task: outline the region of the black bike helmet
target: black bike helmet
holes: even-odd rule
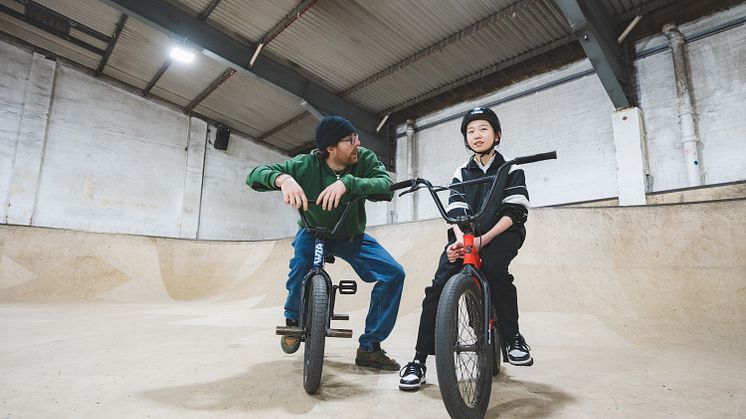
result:
[[[498,117],[491,109],[484,107],[475,107],[467,112],[462,119],[461,128],[462,135],[466,136],[466,128],[469,123],[475,120],[485,120],[489,122],[495,132],[499,134],[501,131],[500,123]]]

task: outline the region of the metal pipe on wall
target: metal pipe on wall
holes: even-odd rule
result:
[[[414,120],[408,119],[406,122],[407,154],[407,175],[408,179],[412,179],[416,177],[415,162],[416,145],[415,142],[415,133]],[[412,221],[416,221],[417,217],[417,194],[410,194],[412,201]]]
[[[681,140],[684,152],[689,187],[702,186],[702,168],[699,153],[699,140],[696,133],[694,118],[694,109],[691,96],[691,90],[684,47],[685,39],[675,24],[671,23],[662,26],[662,32],[668,39],[672,55],[676,88],[678,99],[678,113],[682,136]]]

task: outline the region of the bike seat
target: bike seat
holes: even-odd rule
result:
[[[329,254],[324,256],[324,262],[327,264],[332,264],[335,262],[335,258],[333,255]]]

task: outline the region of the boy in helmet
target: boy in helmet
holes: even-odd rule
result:
[[[507,269],[523,243],[526,231],[524,226],[529,205],[523,170],[514,166],[509,174],[502,202],[488,206],[475,231],[475,244],[483,261],[481,269],[490,285],[492,300],[500,321],[500,331],[508,354],[507,359],[512,365],[529,366],[534,363],[528,346],[519,331],[516,288],[513,284],[513,277]],[[427,355],[435,355],[434,346],[435,322],[438,302],[445,283],[462,268],[464,252],[463,234],[457,225],[448,231],[448,242],[441,256],[433,281],[425,290],[414,359],[400,371],[401,378],[399,387],[403,390],[417,390],[425,381]],[[456,169],[451,183],[456,183],[496,174],[497,170],[506,160],[495,148],[500,143],[501,135],[500,123],[495,113],[487,107],[477,107],[467,112],[462,119],[461,130],[466,148],[474,153],[467,161]],[[486,183],[459,189],[459,193],[451,192],[447,209],[450,215],[460,215],[467,207],[477,211],[491,185]]]
[[[363,147],[352,123],[341,116],[333,115],[322,118],[315,130],[316,151],[311,154],[303,154],[279,164],[257,166],[250,173],[245,183],[258,191],[270,191],[281,190],[284,202],[297,209],[303,208],[311,224],[332,229],[342,214],[341,200],[361,198],[390,200],[393,194],[389,189],[392,182],[384,166],[373,152]],[[360,337],[355,361],[357,365],[381,370],[396,371],[401,367],[381,349],[380,343],[389,336],[395,324],[401,299],[405,274],[403,268],[375,239],[364,232],[366,225],[365,199],[358,199],[353,202],[347,216],[333,237],[326,241],[325,251],[347,261],[364,282],[374,283],[364,332]],[[286,285],[288,295],[284,308],[287,326],[298,326],[302,279],[313,266],[314,236],[300,227],[293,242],[294,252]],[[281,336],[281,349],[287,353],[295,353],[300,345],[300,336]],[[313,197],[317,205],[309,205],[308,197]]]

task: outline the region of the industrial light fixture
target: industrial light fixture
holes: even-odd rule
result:
[[[170,57],[175,60],[184,63],[191,63],[194,59],[194,53],[188,50],[178,46],[176,46],[171,50]]]

